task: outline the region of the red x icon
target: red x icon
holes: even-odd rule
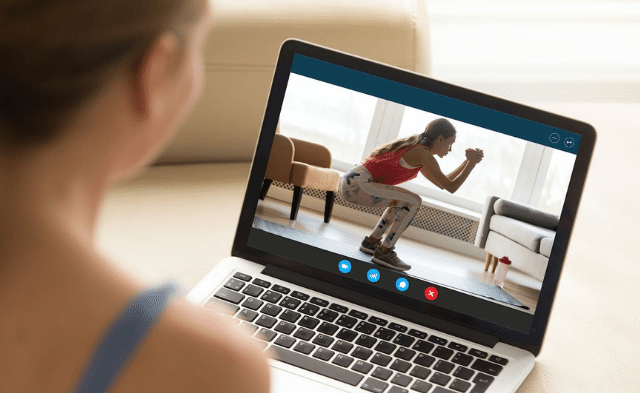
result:
[[[428,287],[425,291],[425,296],[428,300],[432,301],[436,299],[438,296],[438,292],[436,288],[432,287]]]

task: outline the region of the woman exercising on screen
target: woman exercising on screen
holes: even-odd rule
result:
[[[483,157],[483,151],[479,149],[466,149],[466,159],[457,169],[445,176],[434,156],[442,158],[449,153],[456,138],[456,130],[448,120],[441,118],[430,122],[423,133],[396,140],[377,148],[360,164],[354,167],[341,178],[340,193],[345,200],[360,206],[373,207],[386,207],[385,211],[372,233],[361,242],[360,250],[371,255],[374,263],[393,269],[402,271],[409,270],[411,266],[399,259],[394,249],[394,245],[413,219],[422,203],[421,197],[413,192],[396,186],[414,178],[420,173],[439,188],[454,193],[465,181],[475,166]]]

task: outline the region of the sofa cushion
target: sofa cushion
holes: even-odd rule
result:
[[[536,253],[539,253],[541,240],[546,237],[551,237],[555,236],[555,231],[530,224],[513,218],[500,215],[495,215],[491,218],[490,225],[490,229],[518,243]]]
[[[553,246],[553,242],[555,241],[555,236],[551,237],[546,237],[540,240],[540,253],[548,257],[550,256],[551,250]]]
[[[555,230],[558,227],[559,217],[550,213],[522,204],[508,200],[503,199],[499,199],[495,202],[494,207],[495,213],[501,215],[536,225],[541,227]]]

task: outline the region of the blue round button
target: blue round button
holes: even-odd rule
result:
[[[403,292],[407,290],[409,287],[409,283],[407,279],[403,278],[399,278],[396,282],[396,289]]]
[[[341,273],[349,273],[351,270],[351,262],[345,259],[339,262],[338,266]]]
[[[380,272],[376,269],[370,269],[367,273],[367,279],[371,282],[375,282],[379,281],[380,277]]]

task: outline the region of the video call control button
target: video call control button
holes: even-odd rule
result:
[[[436,300],[438,296],[438,292],[436,288],[432,287],[428,287],[425,291],[425,295],[426,299],[431,301]]]
[[[409,283],[407,279],[403,278],[398,278],[396,282],[396,289],[402,292],[406,291],[409,287]]]
[[[574,146],[575,142],[573,138],[569,137],[567,137],[564,142],[565,146],[568,148],[572,148]]]
[[[376,269],[370,269],[367,273],[367,279],[371,282],[378,282],[380,278],[380,272]]]
[[[350,261],[349,261],[345,259],[345,260],[340,261],[338,265],[339,269],[340,272],[344,274],[349,273],[351,270],[351,265]]]
[[[559,134],[555,133],[552,133],[549,138],[552,143],[554,143],[554,144],[559,142],[560,138]]]

